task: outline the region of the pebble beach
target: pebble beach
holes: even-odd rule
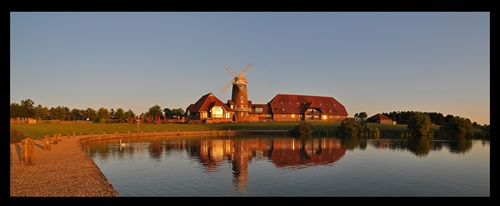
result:
[[[44,144],[43,140],[34,140],[33,155],[33,165],[23,165],[21,161],[21,143],[10,144],[10,197],[119,197],[119,194],[113,187],[90,157],[83,151],[79,141],[80,137],[70,136],[62,136],[60,141],[55,144],[51,144],[50,150],[44,150]]]

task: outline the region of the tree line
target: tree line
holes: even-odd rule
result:
[[[34,101],[30,99],[25,99],[20,101],[20,103],[10,103],[10,118],[32,118],[36,120],[50,120],[73,121],[80,120],[105,123],[123,123],[127,122],[134,123],[136,119],[140,119],[143,122],[152,123],[167,119],[181,119],[184,114],[184,110],[181,108],[176,109],[164,108],[163,111],[159,105],[151,106],[148,111],[137,114],[130,109],[126,111],[122,108],[117,108],[116,110],[113,108],[109,109],[102,107],[97,110],[92,108],[80,109],[75,108],[71,109],[65,106],[60,106],[48,108],[41,105],[42,104],[35,105]]]
[[[455,118],[462,118],[462,117],[449,114],[445,116],[441,113],[435,112],[430,112],[410,111],[395,111],[391,112],[382,112],[382,114],[390,118],[395,121],[399,124],[408,124],[410,120],[417,114],[426,114],[430,119],[430,123],[432,124],[441,126],[449,123]],[[362,112],[354,114],[355,120],[365,120],[368,116],[366,112]],[[481,125],[474,121],[473,123],[469,118],[464,118],[465,120],[470,121],[474,128],[482,129],[489,125]]]
[[[445,119],[440,124],[438,130],[432,130],[432,124],[437,125],[431,121],[431,116],[429,113],[421,112],[406,112],[404,116],[408,117],[407,124],[407,131],[400,134],[403,137],[428,137],[432,138],[436,137],[443,138],[459,139],[462,140],[479,138],[486,139],[490,139],[490,125],[481,126],[474,122],[474,125],[470,120],[470,119],[457,116],[447,115]],[[348,137],[353,137],[362,136],[374,138],[378,138],[380,135],[380,131],[375,127],[369,127],[363,117],[366,117],[365,112],[361,112],[365,114],[355,114],[356,118],[348,118],[344,119],[338,129],[339,133],[339,136]]]

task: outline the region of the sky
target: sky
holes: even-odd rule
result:
[[[29,98],[37,105],[49,108],[63,106],[73,109],[99,108],[132,110],[136,114],[144,113],[154,106],[185,109],[206,94],[211,93],[224,102],[231,98],[231,89],[220,91],[233,77],[224,67],[229,67],[237,74],[249,64],[253,64],[244,74],[248,82],[248,99],[255,104],[266,104],[277,94],[295,94],[333,97],[346,107],[348,118],[365,111],[369,117],[376,114],[403,111],[434,112],[466,118],[481,125],[490,123],[490,12],[485,12],[10,12],[10,103],[18,103]]]

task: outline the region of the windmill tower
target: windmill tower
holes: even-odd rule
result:
[[[239,121],[247,118],[250,115],[248,114],[251,110],[248,105],[247,81],[244,75],[244,73],[253,65],[249,64],[236,76],[233,71],[227,66],[225,67],[228,72],[234,77],[228,84],[223,87],[222,92],[223,93],[228,89],[231,84],[233,85],[231,99],[234,104],[233,111],[234,109],[234,120]]]

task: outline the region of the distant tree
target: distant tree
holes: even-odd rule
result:
[[[66,120],[66,118],[68,115],[66,110],[65,107],[61,106],[57,106],[59,107],[51,107],[49,110],[50,115],[50,119],[55,120]]]
[[[97,111],[97,118],[102,122],[104,121],[102,120],[110,119],[110,117],[111,117],[109,112],[106,108],[102,107]]]
[[[87,108],[85,111],[85,113],[84,117],[91,121],[95,122],[98,121],[97,111],[91,108]]]
[[[111,107],[109,114],[110,112],[110,118],[115,118],[115,110],[112,108]]]
[[[449,122],[441,126],[440,129],[442,131],[449,137],[460,139],[472,138],[473,137],[472,133],[473,127],[471,121],[468,119],[457,117],[452,117]]]
[[[40,120],[47,120],[49,118],[50,114],[49,109],[46,107],[41,107],[43,106],[39,104],[34,108],[35,112],[35,119]]]
[[[428,136],[432,125],[430,119],[430,118],[427,114],[421,113],[415,113],[411,119],[410,117],[407,127],[409,131],[409,133],[413,135],[414,136],[420,136],[420,137],[424,136]]]
[[[173,111],[169,108],[165,108],[163,111],[165,116],[169,119],[173,118],[171,117],[174,116]]]
[[[175,116],[179,119],[183,116],[185,112],[184,111],[182,108],[177,108],[179,109],[173,109],[172,111],[174,116]]]
[[[21,107],[23,111],[22,116],[22,117],[26,117],[33,118],[35,117],[34,102],[30,99],[24,99],[26,100],[21,100]]]
[[[83,117],[81,113],[81,110],[75,108],[71,110],[70,113],[70,120],[81,120]]]
[[[10,117],[13,118],[22,117],[23,113],[23,109],[22,109],[20,104],[16,103],[11,103],[10,106]]]
[[[125,120],[127,117],[123,109],[122,108],[118,108],[114,114],[114,118],[121,120]]]
[[[128,118],[128,122],[131,123],[135,123],[135,116],[134,112],[130,109],[126,112],[125,113],[126,117]]]
[[[360,118],[363,122],[367,117],[367,113],[365,112],[360,112],[358,116],[358,118]]]
[[[158,105],[154,105],[153,107],[149,108],[148,115],[149,116],[150,116],[154,119],[158,118],[156,117],[162,118],[163,116],[163,114],[160,106]]]

